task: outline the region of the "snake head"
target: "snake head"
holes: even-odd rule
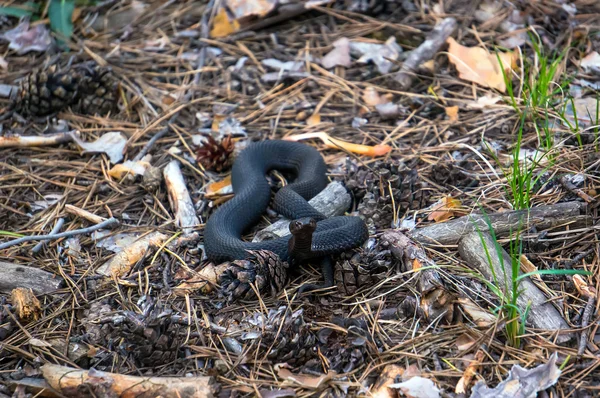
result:
[[[291,221],[289,227],[290,232],[294,235],[305,234],[312,234],[315,230],[317,226],[317,221],[313,218],[302,218],[295,220]]]

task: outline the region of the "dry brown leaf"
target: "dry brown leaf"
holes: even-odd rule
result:
[[[323,385],[332,380],[336,373],[331,371],[324,375],[317,376],[298,374],[294,374],[288,369],[284,367],[280,364],[274,366],[280,378],[292,383],[300,386],[307,389],[319,389],[323,387]]]
[[[222,180],[211,183],[207,186],[206,193],[206,199],[213,199],[216,197],[224,195],[232,194],[233,190],[231,184],[231,175],[229,175]]]
[[[108,172],[110,176],[116,179],[122,179],[126,174],[137,175],[144,175],[147,169],[151,167],[151,164],[147,161],[142,160],[138,161],[131,161],[129,160],[121,164],[117,164],[111,168]]]
[[[487,312],[478,307],[475,303],[466,297],[462,297],[457,299],[456,301],[476,324],[480,327],[486,327],[492,325],[496,321],[496,317],[494,315]]]
[[[315,113],[309,117],[306,121],[307,125],[309,126],[313,126],[317,125],[321,123],[321,117],[319,113]]]
[[[367,156],[382,156],[390,152],[392,148],[387,145],[379,145],[371,146],[351,143],[330,137],[329,135],[323,132],[317,132],[313,133],[309,133],[301,134],[285,137],[282,139],[289,141],[299,141],[311,139],[320,139],[328,148],[337,149],[344,149],[350,152]]]
[[[375,88],[369,85],[363,92],[362,98],[365,103],[369,106],[375,106],[389,103],[391,100],[391,94],[387,94],[382,96],[381,97]]]
[[[580,294],[586,297],[591,297],[595,298],[597,297],[597,293],[596,289],[592,286],[589,285],[581,275],[576,274],[574,275],[573,276],[573,281],[575,285],[576,288]]]
[[[428,220],[438,222],[442,222],[447,220],[455,215],[461,214],[464,212],[459,211],[461,205],[461,201],[457,199],[450,197],[444,197],[432,206],[434,210],[430,214],[428,217]]]
[[[458,337],[454,344],[461,351],[465,351],[472,347],[474,345],[475,341],[475,340],[472,336],[467,333],[463,333],[462,335]]]
[[[210,32],[210,36],[213,38],[220,38],[225,37],[239,30],[241,26],[237,20],[230,21],[226,11],[224,8],[220,8],[220,9],[216,16],[215,15],[213,26]]]
[[[600,72],[600,55],[598,52],[594,51],[587,55],[581,60],[580,65],[584,70],[589,71]]]
[[[466,47],[459,44],[451,37],[447,41],[449,45],[448,51],[449,55],[449,60],[456,68],[461,79],[471,81],[486,87],[494,88],[504,93],[506,89],[502,68],[503,67],[507,75],[510,75],[511,70],[517,67],[516,62],[518,54],[514,52],[492,54],[480,47]],[[502,67],[497,59],[500,58]]]
[[[401,383],[392,384],[389,388],[397,389],[401,391],[404,397],[411,398],[440,398],[440,390],[435,386],[434,382],[429,379],[421,377],[413,377],[408,380]]]
[[[458,120],[458,110],[459,110],[458,106],[453,106],[449,107],[445,107],[445,110],[446,114],[451,122],[457,122]]]
[[[16,311],[18,318],[26,321],[39,319],[42,309],[41,303],[34,294],[32,288],[26,288],[21,287],[11,290],[11,300]]]
[[[227,6],[232,12],[238,21],[242,19],[256,16],[263,17],[273,11],[278,2],[277,1],[261,0],[226,0],[225,2]]]
[[[379,376],[376,382],[372,388],[371,393],[373,398],[393,398],[397,397],[397,391],[387,388],[394,383],[397,378],[403,375],[404,369],[398,365],[390,364],[391,365],[386,365],[382,372]]]
[[[466,394],[467,390],[473,379],[479,370],[482,362],[485,358],[485,352],[479,349],[475,355],[474,359],[465,370],[462,377],[457,383],[455,390],[455,394]]]

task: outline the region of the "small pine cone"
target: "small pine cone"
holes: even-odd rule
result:
[[[401,217],[406,211],[420,209],[427,206],[429,194],[424,185],[420,180],[417,171],[408,168],[396,160],[375,162],[371,167],[349,165],[345,183],[347,188],[353,193],[355,199],[358,203],[357,209],[359,214],[369,225],[379,229],[391,228],[396,214]]]
[[[97,66],[89,69],[82,69],[84,71],[80,86],[81,97],[77,105],[76,110],[82,114],[99,115],[105,115],[116,110],[118,101],[118,83],[110,68]]]
[[[360,248],[341,255],[341,260],[336,266],[334,274],[334,279],[339,290],[347,294],[355,294],[358,289],[367,286],[372,286],[385,279],[389,272],[395,266],[395,261],[389,250],[383,247],[374,240],[368,244],[366,248]]]
[[[226,135],[219,143],[215,138],[208,134],[204,134],[206,139],[202,146],[198,148],[196,152],[197,160],[205,169],[221,172],[231,167],[233,160],[233,154],[235,146],[231,135]]]
[[[270,293],[275,296],[284,286],[287,280],[287,272],[288,264],[280,259],[275,253],[265,250],[260,250],[256,251],[247,251],[251,254],[250,258],[243,260],[237,260],[230,262],[226,270],[220,275],[218,283],[221,285],[221,294],[227,297],[229,302],[241,299],[250,299],[255,297],[255,292],[251,285],[255,285],[260,293]]]
[[[14,110],[20,113],[24,116],[31,116],[38,117],[47,116],[60,111],[76,102],[79,92],[79,87],[82,77],[77,71],[71,70],[57,72],[53,66],[46,71],[36,71],[27,76],[21,81],[18,93],[13,104]]]
[[[450,186],[460,188],[478,185],[478,181],[462,173],[456,165],[452,163],[438,163],[432,167],[431,178],[433,181],[442,186]]]

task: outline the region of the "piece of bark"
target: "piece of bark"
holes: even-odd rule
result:
[[[344,214],[349,208],[351,204],[351,196],[340,182],[334,181],[308,202],[310,205],[327,217],[339,216]],[[253,239],[253,242],[259,242],[265,240],[274,236],[281,237],[289,235],[289,224],[291,220],[283,219],[275,222],[257,233]]]
[[[0,262],[0,292],[5,293],[10,293],[13,289],[20,288],[30,288],[37,295],[49,294],[61,288],[64,281],[53,274],[36,268],[22,265],[5,262]]]
[[[34,294],[31,288],[24,288],[20,287],[12,290],[11,295],[11,300],[16,310],[16,313],[19,319],[25,321],[36,320],[40,317],[42,309],[41,303]]]
[[[395,74],[394,80],[398,82],[402,90],[407,89],[413,83],[414,74],[418,67],[428,60],[432,59],[439,50],[446,42],[446,41],[452,34],[456,28],[457,23],[455,18],[445,18],[436,26],[421,45],[412,51],[402,66],[400,71]]]
[[[149,397],[180,398],[180,397],[209,398],[215,397],[219,387],[215,382],[213,377],[202,376],[190,377],[153,377],[133,376],[104,372],[92,369],[85,370],[50,364],[44,364],[40,369],[45,380],[28,378],[12,382],[13,387],[22,385],[39,396],[50,397],[81,397],[82,391],[91,392],[96,392],[95,396],[117,396],[122,398]]]
[[[566,224],[575,228],[593,224],[590,216],[580,214],[586,207],[585,203],[579,202],[565,202],[553,205],[536,207],[528,210],[510,211],[488,214],[487,218],[498,237],[502,235],[521,228],[526,230],[534,226],[539,230],[543,230]],[[486,216],[479,214],[471,214],[448,222],[438,223],[411,231],[409,235],[414,240],[422,244],[456,245],[462,237],[476,230],[475,225],[482,231],[488,231]]]
[[[141,238],[118,253],[105,263],[98,268],[97,273],[105,276],[114,277],[120,277],[130,271],[133,266],[147,253],[150,248],[155,248],[161,246],[168,238],[168,236],[159,232],[153,232]]]
[[[49,146],[72,142],[74,131],[45,136],[20,136],[16,135],[12,136],[6,136],[0,137],[0,148],[13,147],[32,147]]]
[[[192,233],[194,227],[201,223],[196,215],[195,208],[184,180],[179,164],[178,160],[173,160],[165,167],[163,173],[169,196],[169,200],[171,207],[175,213],[175,222],[182,230],[185,235]]]
[[[489,281],[503,291],[507,285],[511,288],[512,272],[510,255],[501,247],[499,249],[503,259],[504,269],[496,250],[495,242],[489,233],[483,231],[481,235],[477,232],[473,232],[460,239],[458,246],[458,251],[461,257],[468,265],[477,270]],[[517,300],[517,305],[521,311],[525,312],[527,304],[531,304],[527,320],[534,328],[549,331],[569,330],[569,326],[560,313],[548,300],[544,293],[528,278],[524,278],[518,287],[522,291]],[[569,341],[574,337],[573,333],[559,333],[556,339],[558,343],[564,343]],[[486,253],[486,247],[490,254],[491,264],[489,262]],[[492,268],[495,274],[495,280]]]

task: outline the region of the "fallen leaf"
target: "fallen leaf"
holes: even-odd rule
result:
[[[471,397],[469,398],[536,398],[537,392],[545,390],[555,384],[561,374],[561,370],[556,366],[557,354],[555,353],[549,358],[548,362],[530,370],[523,368],[518,365],[514,365],[510,371],[507,378],[492,389],[486,386],[484,382],[480,381],[473,387]]]
[[[461,205],[461,201],[457,199],[450,197],[444,197],[437,202],[431,206],[433,210],[428,217],[428,220],[438,222],[446,221],[451,217],[458,214]]]
[[[225,0],[225,3],[228,9],[231,10],[236,20],[242,20],[242,19],[256,16],[261,17],[265,16],[275,9],[278,2],[277,1],[261,0]]]
[[[503,6],[502,2],[498,0],[484,0],[474,14],[475,18],[480,22],[485,22],[497,16],[498,12],[502,10]]]
[[[52,44],[52,40],[49,29],[43,24],[39,24],[29,30],[29,21],[24,21],[14,28],[0,35],[1,38],[9,42],[9,48],[16,51],[20,55],[33,51],[44,52],[48,50]]]
[[[320,122],[321,124],[321,118],[319,113],[315,113],[309,117],[306,121],[307,125],[310,126],[314,126],[319,124]]]
[[[329,69],[338,66],[349,67],[351,66],[350,47],[350,41],[346,38],[341,38],[332,43],[334,48],[327,54],[321,59],[320,63],[324,68]]]
[[[370,106],[374,106],[388,103],[391,101],[392,95],[388,94],[381,96],[378,92],[373,86],[369,86],[363,91],[362,98],[366,105]]]
[[[458,106],[453,106],[449,107],[445,107],[445,110],[446,114],[451,122],[457,122],[458,120],[458,110],[459,110]]]
[[[92,240],[96,242],[96,247],[104,248],[115,253],[120,252],[137,241],[140,237],[140,233],[121,233],[114,235],[110,235],[112,233],[109,231],[95,231],[91,236]],[[110,236],[103,238],[108,235]]]
[[[431,380],[426,378],[420,377],[414,377],[410,379],[401,383],[391,384],[389,388],[397,389],[401,391],[407,398],[440,398],[440,391]]]
[[[449,45],[448,52],[449,56],[449,60],[456,68],[461,79],[471,81],[486,87],[494,88],[504,93],[506,90],[506,86],[500,63],[498,62],[497,54],[506,73],[509,77],[512,69],[516,68],[517,52],[512,52],[491,54],[483,48],[477,47],[465,47],[456,42],[451,36],[447,41]]]
[[[485,311],[479,307],[472,301],[465,297],[457,298],[457,302],[478,327],[488,327],[496,322],[496,317],[492,314]]]
[[[455,388],[455,393],[465,395],[468,388],[476,374],[478,373],[481,366],[481,364],[486,357],[484,351],[480,349],[475,355],[473,360],[469,364],[463,373],[463,376],[459,380]]]
[[[216,182],[210,183],[207,187],[205,196],[210,199],[220,196],[231,194],[234,192],[231,185],[231,174],[222,180]]]
[[[286,61],[284,62],[277,59],[271,58],[261,60],[261,64],[271,69],[282,71],[286,71],[299,72],[304,70],[305,66],[305,62],[299,61]]]
[[[377,67],[378,71],[382,74],[386,74],[390,71],[394,64],[393,61],[397,60],[402,49],[396,42],[395,36],[391,36],[384,44],[356,41],[350,41],[350,53],[360,57],[356,62],[365,63],[373,62]]]
[[[335,376],[335,372],[330,371],[325,375],[316,376],[308,375],[296,374],[292,373],[289,369],[285,368],[278,364],[275,367],[275,368],[279,377],[280,378],[288,381],[307,389],[320,389]]]
[[[123,163],[117,164],[111,168],[108,172],[110,176],[116,179],[123,179],[124,175],[129,174],[134,176],[139,175],[144,175],[145,171],[152,165],[147,161],[143,160],[137,161],[133,161],[129,160]]]
[[[577,122],[580,127],[586,127],[597,123],[600,118],[600,99],[596,97],[588,97],[584,98],[578,98],[568,102],[565,111],[565,116],[571,124],[575,125],[575,121],[577,118]]]
[[[435,71],[435,64],[434,60],[429,60],[419,65],[419,68],[427,72],[432,73]]]
[[[390,364],[385,366],[371,390],[371,397],[376,398],[395,398],[396,394],[394,390],[387,388],[394,383],[396,379],[403,375],[405,369],[395,364]]]
[[[485,95],[483,96],[478,98],[477,101],[474,101],[467,104],[467,108],[470,109],[481,109],[494,105],[499,102],[502,98],[499,96]]]
[[[454,344],[460,351],[465,351],[472,347],[475,343],[475,339],[470,335],[468,333],[464,333],[458,337]]]
[[[587,282],[581,275],[577,274],[573,275],[573,281],[575,285],[576,288],[580,294],[586,297],[597,297],[597,293],[596,289],[592,286],[590,286]]]
[[[210,32],[210,36],[213,38],[220,38],[225,37],[239,30],[241,26],[237,20],[230,21],[225,8],[221,7],[217,13],[214,18],[213,26]]]
[[[39,339],[35,338],[31,338],[29,341],[29,345],[36,347],[46,348],[51,347],[52,347],[52,344],[46,341]]]
[[[123,157],[123,151],[127,143],[127,139],[121,132],[108,132],[101,136],[100,138],[93,142],[84,142],[75,134],[71,134],[72,138],[84,151],[84,153],[103,153],[107,154],[112,164],[115,164],[121,161]]]
[[[600,55],[597,51],[593,51],[587,55],[581,60],[580,65],[583,69],[589,72],[590,71],[595,73],[600,74]]]
[[[337,149],[344,149],[350,152],[368,156],[382,156],[390,152],[392,148],[387,145],[379,145],[371,146],[351,143],[330,137],[329,135],[323,132],[317,132],[313,133],[308,133],[290,136],[283,138],[284,140],[291,141],[298,141],[310,139],[320,139],[328,148]]]

